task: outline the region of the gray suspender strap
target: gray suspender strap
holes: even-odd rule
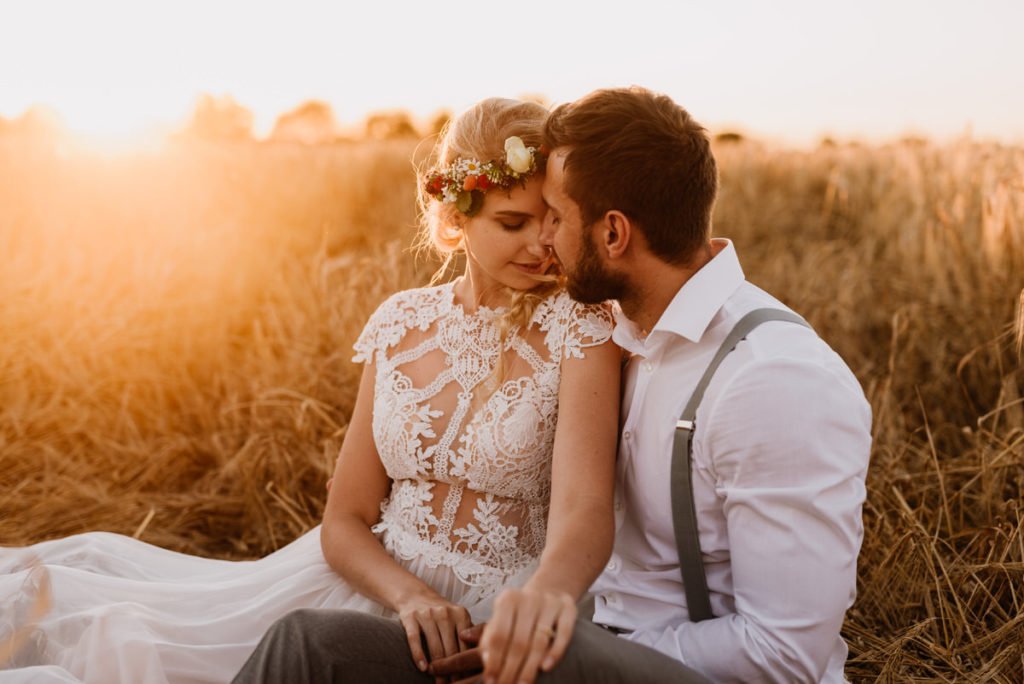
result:
[[[804,319],[790,312],[778,309],[762,308],[745,314],[725,339],[697,385],[676,426],[671,465],[671,492],[673,520],[683,583],[690,620],[696,622],[712,618],[709,596],[699,539],[692,485],[692,446],[697,409],[714,374],[723,360],[753,329],[768,321],[786,321],[810,327]]]

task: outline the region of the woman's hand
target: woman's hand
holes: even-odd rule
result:
[[[397,607],[398,617],[405,630],[413,659],[421,671],[427,671],[429,662],[457,654],[468,646],[459,639],[459,632],[472,626],[472,620],[468,611],[463,607],[448,601],[436,593],[428,594],[424,592],[400,603]],[[424,654],[422,641],[426,641],[428,654]]]
[[[480,644],[485,679],[502,684],[533,683],[539,670],[550,671],[563,656],[570,642],[577,615],[576,605],[569,593],[526,588],[505,590],[496,600],[493,614],[484,631]]]

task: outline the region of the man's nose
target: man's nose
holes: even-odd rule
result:
[[[551,212],[548,211],[541,222],[539,238],[542,245],[546,247],[553,247],[553,239],[555,230]]]

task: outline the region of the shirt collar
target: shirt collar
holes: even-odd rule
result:
[[[655,337],[660,337],[659,333],[671,333],[685,338],[695,343],[699,342],[716,314],[746,279],[733,244],[729,239],[717,238],[711,241],[714,254],[711,260],[701,268],[683,284],[661,316],[649,335],[644,339],[638,326],[626,316],[616,304],[614,311],[616,324],[613,334],[614,341],[628,351],[640,354]]]

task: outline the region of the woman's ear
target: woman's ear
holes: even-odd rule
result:
[[[453,209],[450,214],[449,222],[453,229],[460,231],[464,229],[468,219],[463,213]]]
[[[621,258],[625,254],[632,239],[633,226],[628,217],[618,210],[609,210],[603,217],[602,243],[609,259]]]
[[[468,219],[459,211],[451,209],[441,215],[441,225],[438,231],[442,241],[446,246],[454,251],[463,251],[465,246],[465,238],[464,231],[465,225]]]

